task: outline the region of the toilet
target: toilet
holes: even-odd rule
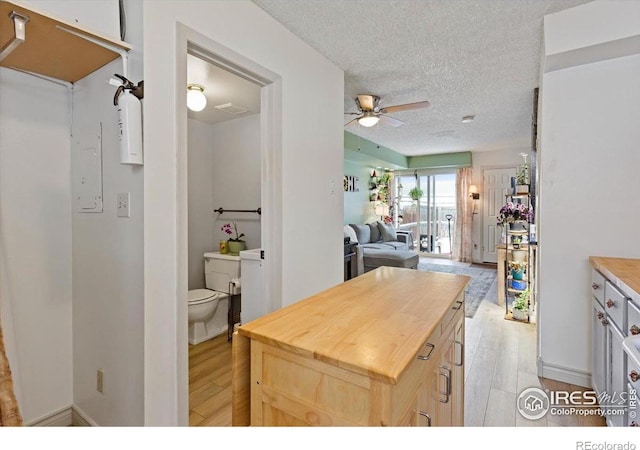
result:
[[[235,294],[239,293],[239,289],[233,286],[239,285],[241,261],[239,256],[211,252],[204,254],[205,289],[196,289],[188,291],[188,333],[189,343],[193,345],[200,343],[226,332],[228,324],[227,317],[230,283]]]

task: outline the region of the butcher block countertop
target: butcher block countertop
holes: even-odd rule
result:
[[[468,276],[437,273],[390,267],[381,267],[375,270],[328,289],[313,296],[241,326],[237,332],[252,339],[355,372],[396,384],[403,371],[423,348],[426,339],[439,327],[441,322],[451,311],[454,303],[470,281]]]
[[[627,294],[631,296],[636,302],[640,302],[640,259],[602,257],[590,256],[589,260],[593,268],[601,272],[606,277]]]

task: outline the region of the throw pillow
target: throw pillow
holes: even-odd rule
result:
[[[347,225],[345,225],[343,229],[344,237],[349,237],[351,243],[358,243],[358,240],[356,234],[354,230],[351,226]]]
[[[363,244],[370,242],[370,235],[371,235],[369,226],[365,224],[366,225],[349,224],[355,232],[357,239],[358,243]]]
[[[397,234],[395,228],[390,224],[385,224],[379,221],[377,223],[383,242],[398,241]]]
[[[377,223],[369,223],[368,225],[370,228],[370,243],[374,243],[378,242],[382,240],[382,237],[378,226]]]

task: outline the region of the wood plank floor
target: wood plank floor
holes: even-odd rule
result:
[[[472,319],[466,318],[465,355],[466,359],[465,414],[465,426],[598,426],[605,425],[604,419],[597,416],[549,416],[537,421],[531,421],[522,417],[516,410],[516,397],[523,389],[534,386],[554,390],[578,390],[583,388],[536,377],[536,334],[535,325],[504,320],[504,308],[497,305],[496,283],[495,282]],[[211,340],[189,347],[190,426],[231,426],[231,345],[224,334]]]

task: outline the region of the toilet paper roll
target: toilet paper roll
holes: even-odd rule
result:
[[[240,278],[233,278],[230,283],[231,287],[231,293],[234,294],[239,294],[241,291],[241,282]]]

